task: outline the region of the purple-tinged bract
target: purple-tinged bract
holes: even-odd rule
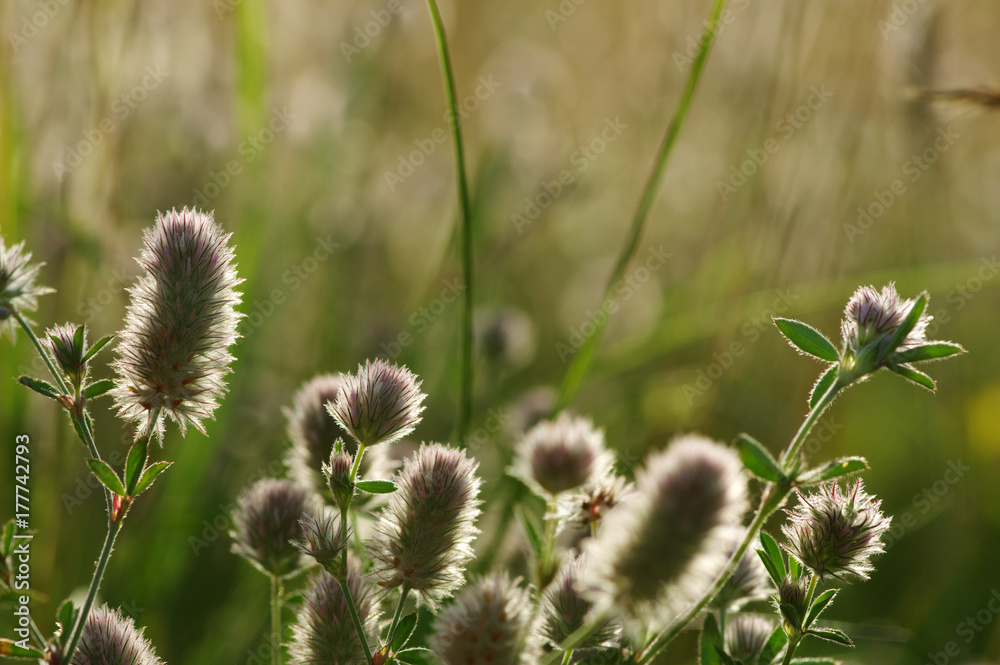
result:
[[[85,621],[79,644],[72,660],[72,665],[161,665],[163,661],[157,657],[150,643],[143,635],[143,631],[137,630],[131,618],[124,616],[116,609],[104,605],[92,610]]]
[[[482,481],[476,476],[477,464],[460,450],[436,443],[424,443],[416,453],[404,461],[403,467],[395,478],[398,489],[390,495],[389,503],[380,513],[369,549],[373,562],[373,575],[380,586],[389,589],[406,584],[431,606],[448,597],[462,584],[465,566],[473,556],[471,542],[478,532],[475,522],[480,512],[478,495]]]
[[[365,661],[364,653],[348,608],[342,588],[336,579],[325,571],[320,571],[311,576],[303,594],[304,600],[293,627],[293,636],[289,648],[289,665],[358,665]],[[348,566],[346,581],[368,639],[370,643],[377,635],[378,610],[372,590],[358,571],[356,563],[351,562]]]
[[[228,349],[237,339],[237,323],[241,316],[233,309],[240,301],[233,249],[228,244],[231,234],[225,234],[209,214],[186,208],[158,215],[155,227],[144,232],[144,247],[137,261],[145,271],[129,290],[131,297],[113,366],[118,376],[113,394],[120,417],[143,428],[151,413],[157,413],[156,429],[162,434],[163,416],[169,416],[185,432],[188,424],[204,432],[202,420],[211,418],[227,388],[224,380],[233,357]]]
[[[234,527],[231,533],[233,540],[232,551],[245,558],[267,575],[285,576],[296,571],[300,564],[300,553],[292,541],[299,538],[301,531],[300,522],[306,513],[314,509],[314,499],[307,490],[290,480],[262,479],[244,491],[238,501],[238,507],[233,516]]]
[[[343,428],[360,444],[368,446],[395,441],[411,433],[421,419],[422,403],[426,395],[419,390],[420,383],[414,374],[404,367],[392,365],[379,358],[360,366],[356,375],[346,374],[342,376],[342,387],[340,395],[336,403],[327,407],[330,413]]]

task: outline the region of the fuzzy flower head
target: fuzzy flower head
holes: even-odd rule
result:
[[[8,333],[13,340],[17,323],[13,316],[16,311],[22,313],[37,310],[37,296],[53,292],[52,289],[36,285],[35,281],[44,263],[31,263],[32,254],[25,251],[25,242],[8,247],[0,237],[0,334]]]
[[[332,573],[340,573],[340,554],[350,540],[352,529],[349,524],[346,530],[341,529],[341,518],[338,512],[327,506],[320,506],[315,514],[307,512],[299,522],[299,533],[293,544],[304,555],[310,557]]]
[[[770,579],[762,562],[753,548],[746,550],[735,571],[714,599],[712,606],[721,609],[737,610],[750,601],[765,599],[772,588]],[[724,529],[725,548],[723,554],[727,562],[742,542],[746,530],[738,525]]]
[[[304,599],[293,627],[293,636],[289,648],[289,665],[355,665],[365,661],[364,653],[355,628],[342,588],[335,578],[325,571],[320,571],[311,576],[303,594]],[[347,584],[369,641],[377,635],[378,610],[372,590],[358,571],[358,567],[354,562],[348,564]]]
[[[809,584],[808,576],[794,577],[787,575],[779,585],[776,593],[771,596],[773,606],[777,614],[782,617],[785,626],[793,631],[803,631],[803,621],[807,616],[809,608],[808,588]]]
[[[847,304],[842,324],[842,337],[847,348],[855,353],[870,345],[887,345],[914,305],[914,300],[900,298],[892,282],[879,292],[872,286],[859,287]],[[921,344],[925,338],[925,330],[932,318],[924,312],[913,328],[904,338],[898,348],[903,349]]]
[[[543,496],[552,496],[583,487],[595,482],[610,472],[612,457],[605,447],[603,431],[595,428],[590,420],[570,415],[564,412],[556,420],[539,423],[527,432],[518,447],[517,456],[512,473],[526,482],[530,487]]]
[[[238,507],[233,516],[234,528],[231,533],[233,540],[232,551],[245,558],[267,575],[285,576],[296,571],[300,563],[300,552],[292,542],[300,538],[301,532],[300,520],[313,508],[311,496],[303,487],[289,480],[262,479],[243,492],[238,501]]]
[[[725,625],[724,648],[727,654],[735,661],[745,663],[754,663],[776,627],[774,622],[765,616],[749,613],[738,613],[731,616]]]
[[[465,566],[473,556],[471,542],[478,532],[475,522],[480,512],[478,496],[482,482],[476,474],[478,464],[466,457],[464,451],[436,443],[424,444],[407,460],[395,478],[398,489],[390,495],[389,503],[380,513],[369,548],[373,563],[372,573],[380,586],[389,589],[406,584],[431,606],[448,597],[462,584]]]
[[[889,529],[891,519],[881,512],[881,501],[866,493],[860,479],[844,490],[836,482],[821,486],[818,491],[808,496],[799,493],[799,503],[794,509],[786,511],[790,521],[781,528],[788,542],[785,548],[793,557],[820,579],[835,578],[845,582],[853,578],[867,580],[873,567],[870,561],[872,556],[884,552],[881,536]]]
[[[574,505],[573,515],[571,519],[574,527],[590,529],[596,527],[610,510],[617,505],[634,490],[634,485],[624,478],[613,473],[608,473],[597,482],[592,484],[586,488],[573,499]]]
[[[86,326],[67,323],[46,330],[46,340],[51,353],[63,375],[69,380],[70,384],[78,389],[86,379],[88,372],[88,366],[84,359],[87,349],[87,335]]]
[[[435,654],[447,665],[489,664],[496,665],[526,665],[538,662],[537,641],[530,636],[531,609],[530,596],[527,590],[522,588],[504,572],[494,572],[460,591],[454,603],[441,611],[435,623],[430,645]]]
[[[541,618],[540,631],[543,638],[555,648],[574,632],[583,626],[594,605],[591,599],[591,594],[585,593],[584,585],[588,583],[586,576],[586,559],[582,556],[575,557],[571,555],[566,558],[552,582],[543,591],[540,604]],[[589,637],[579,648],[596,648],[617,645],[621,627],[615,620],[608,620]]]
[[[637,476],[635,492],[608,514],[598,536],[583,543],[597,584],[607,603],[622,607],[634,614],[659,609],[675,610],[710,583],[719,566],[726,527],[738,524],[747,507],[746,477],[738,455],[732,449],[697,435],[687,435],[676,440],[665,451],[652,455]]]
[[[91,611],[84,625],[80,641],[72,660],[72,665],[161,665],[163,661],[157,657],[150,643],[143,635],[143,631],[137,630],[131,618],[124,616],[116,609],[104,605]]]
[[[360,366],[356,375],[347,374],[342,376],[342,388],[336,404],[326,406],[330,414],[359,444],[366,446],[393,442],[411,433],[420,421],[423,408],[422,403],[426,396],[419,388],[420,384],[415,375],[404,367],[392,365],[379,358]]]
[[[237,324],[241,315],[233,309],[241,300],[241,294],[235,290],[241,280],[237,278],[230,238],[214,221],[212,215],[186,208],[158,215],[155,227],[144,232],[144,247],[137,261],[145,271],[129,290],[131,297],[113,366],[117,374],[116,388],[112,392],[120,417],[142,428],[152,412],[157,414],[156,429],[162,435],[163,416],[168,416],[185,432],[188,424],[204,432],[202,420],[211,418],[226,390],[225,378],[233,357],[228,349],[237,339]]]

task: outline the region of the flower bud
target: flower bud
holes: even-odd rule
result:
[[[72,665],[161,665],[163,661],[157,657],[150,643],[143,635],[143,631],[136,629],[132,619],[122,615],[118,610],[104,605],[91,611],[84,624],[79,644],[72,660]]]
[[[233,539],[232,552],[245,558],[267,575],[285,576],[296,571],[300,562],[299,550],[291,543],[300,536],[300,521],[313,504],[309,493],[299,485],[289,480],[262,479],[243,492],[238,501],[238,508],[233,516],[234,528],[230,534]]]
[[[37,296],[54,292],[50,288],[37,286],[35,282],[39,271],[44,263],[30,264],[32,253],[24,251],[25,242],[8,247],[0,237],[0,335],[7,332],[13,341],[18,322],[13,317],[15,312],[24,312],[37,310]]]
[[[784,619],[786,627],[786,632],[801,632],[803,628],[803,623],[807,616],[808,608],[808,587],[809,581],[807,577],[794,578],[786,576],[779,585],[777,593],[771,596],[776,610]]]
[[[303,594],[304,599],[293,627],[293,636],[289,648],[289,665],[337,664],[352,664],[365,662],[364,653],[341,586],[335,578],[325,571],[319,571],[311,576]],[[377,634],[378,610],[372,590],[360,573],[356,562],[351,561],[348,566],[346,581],[368,639],[374,638]]]
[[[301,553],[312,558],[337,577],[343,573],[340,554],[350,540],[352,529],[349,524],[346,533],[342,531],[340,515],[330,507],[322,506],[315,513],[305,513],[299,523],[299,533],[294,543]]]
[[[329,463],[323,465],[323,473],[327,480],[327,485],[337,505],[343,510],[347,510],[351,505],[355,492],[355,484],[350,477],[353,464],[353,456],[344,450],[343,441],[337,440],[329,459]]]
[[[605,449],[603,432],[595,428],[590,420],[561,413],[557,420],[539,423],[528,432],[518,447],[517,456],[512,473],[524,480],[537,492],[544,496],[555,495],[591,484],[610,472],[612,460],[610,453]]]
[[[396,441],[412,432],[421,419],[422,403],[426,395],[419,390],[420,383],[412,373],[404,367],[392,365],[380,359],[360,365],[357,375],[342,375],[342,388],[336,404],[326,407],[336,420],[360,445],[369,446]]]
[[[86,379],[88,371],[87,363],[83,360],[87,351],[87,332],[85,324],[79,326],[71,323],[67,323],[50,328],[46,332],[48,345],[56,364],[72,386],[78,391]],[[77,344],[76,334],[81,327],[79,344]]]

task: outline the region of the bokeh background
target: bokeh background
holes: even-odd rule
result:
[[[347,371],[377,354],[408,364],[431,396],[418,439],[450,440],[457,410],[460,269],[456,250],[454,173],[438,65],[426,6],[418,0],[169,2],[10,0],[0,5],[0,230],[8,243],[26,240],[54,293],[33,317],[41,325],[86,321],[94,338],[120,329],[143,229],[159,211],[191,204],[206,208],[234,235],[247,315],[228,394],[206,436],[172,432],[156,456],[176,463],[130,513],[100,596],[135,617],[167,662],[189,665],[255,663],[268,628],[266,579],[229,552],[228,509],[249,481],[280,471],[286,440],[282,410],[299,384],[320,371]],[[895,282],[905,296],[930,291],[935,336],[965,344],[969,355],[932,367],[938,395],[883,374],[841,396],[811,443],[814,459],[863,453],[872,465],[864,480],[899,524],[871,582],[847,587],[830,614],[857,639],[857,652],[815,650],[859,663],[923,663],[954,641],[960,653],[946,662],[985,662],[1000,656],[1000,628],[988,604],[1000,587],[1000,354],[997,350],[1000,229],[1000,116],[989,100],[927,93],[1000,85],[1000,6],[993,0],[817,0],[813,2],[733,0],[644,234],[592,372],[571,407],[603,427],[625,473],[678,432],[699,431],[725,441],[746,430],[777,452],[797,429],[820,366],[794,353],[767,322],[773,313],[801,318],[836,337],[841,309],[857,285]],[[521,427],[547,407],[576,337],[587,329],[683,83],[709,4],[692,0],[443,2],[463,107],[474,199],[477,342],[473,451],[482,459],[488,500],[502,492],[503,463]],[[41,371],[24,336],[0,346],[0,436],[9,452],[16,434],[28,433],[32,443],[32,525],[38,530],[32,562],[35,617],[47,631],[60,598],[83,591],[104,535],[102,501],[87,488],[84,451],[55,405],[16,385],[11,377]],[[488,509],[478,547],[517,572],[524,563],[518,529],[493,537],[502,516]],[[93,404],[101,449],[114,460],[128,442],[106,402]],[[693,663],[693,638],[687,635],[662,662]],[[13,486],[13,454],[0,458],[0,487]],[[13,513],[13,497],[3,497],[0,517]]]

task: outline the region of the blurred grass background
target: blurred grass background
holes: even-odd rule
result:
[[[449,144],[434,140],[447,126],[432,34],[424,3],[217,0],[198,3],[11,1],[0,6],[0,228],[7,243],[24,240],[45,266],[41,281],[56,288],[33,318],[41,324],[87,321],[93,339],[120,328],[142,231],[160,210],[194,204],[209,208],[234,236],[247,313],[228,396],[206,436],[171,434],[159,456],[176,464],[131,512],[100,595],[138,619],[166,662],[191,664],[254,663],[267,631],[267,583],[229,551],[227,507],[250,480],[277,471],[286,443],[281,409],[301,382],[321,371],[349,371],[368,356],[391,355],[420,375],[430,396],[419,439],[447,440],[453,433],[457,402],[459,307],[446,302],[461,284],[455,241],[453,168]],[[858,284],[895,282],[905,296],[929,289],[938,338],[962,342],[971,354],[930,369],[940,386],[937,396],[883,374],[845,394],[833,408],[814,458],[863,453],[872,465],[864,480],[898,519],[892,544],[871,581],[846,588],[829,618],[848,622],[859,649],[835,656],[857,663],[923,663],[953,640],[960,652],[948,662],[977,662],[1000,656],[1000,629],[987,603],[1000,584],[1000,387],[997,350],[1000,223],[1000,116],[982,105],[934,100],[913,91],[998,85],[1000,6],[991,0],[818,0],[814,2],[733,0],[638,252],[595,366],[572,408],[598,422],[626,468],[679,432],[696,430],[726,441],[745,430],[779,451],[799,426],[818,366],[792,352],[767,322],[772,312],[801,318],[835,336],[842,306]],[[488,498],[496,491],[504,457],[528,411],[523,395],[562,379],[564,348],[600,306],[599,298],[695,49],[709,3],[684,0],[443,3],[456,66],[474,189],[478,318],[495,322],[478,349],[507,347],[500,359],[478,354],[474,414]],[[48,631],[58,599],[84,590],[103,536],[103,502],[86,495],[84,451],[54,405],[6,380],[0,384],[0,441],[27,432],[32,440],[32,587],[49,595],[34,605],[35,618]],[[0,343],[0,376],[43,375],[24,336]],[[94,404],[99,446],[114,460],[128,440],[104,403]],[[521,544],[512,530],[497,555],[517,570]],[[693,663],[693,641],[679,641],[662,662]],[[0,487],[12,488],[13,458],[0,458]],[[651,250],[670,255],[647,274],[638,269]],[[609,142],[596,141],[609,122],[626,126]],[[742,185],[732,172],[761,151]],[[948,463],[969,467],[953,484]],[[928,149],[926,171],[911,160]],[[565,170],[561,193],[546,199]],[[874,216],[859,223],[859,206]]]

